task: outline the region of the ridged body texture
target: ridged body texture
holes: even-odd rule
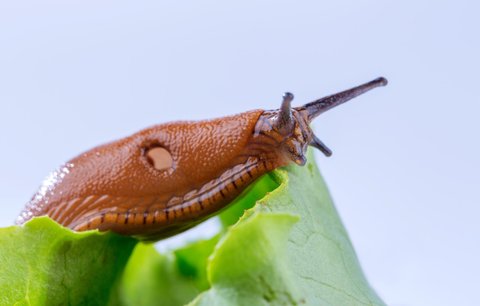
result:
[[[59,223],[76,231],[95,229],[103,231],[109,230],[126,235],[131,235],[143,240],[157,240],[185,230],[213,215],[225,207],[249,185],[266,172],[293,162],[303,166],[306,162],[305,155],[308,145],[315,146],[328,156],[332,153],[313,133],[309,126],[310,121],[323,112],[373,88],[385,85],[387,80],[380,78],[362,85],[312,102],[298,108],[291,108],[292,94],[286,93],[280,109],[271,111],[255,110],[232,116],[210,120],[191,122],[175,122],[158,125],[141,131],[129,137],[97,147],[71,160],[50,175],[19,216],[16,223],[21,224],[36,216],[47,215]]]
[[[260,135],[255,136],[255,127],[263,111],[256,110],[234,116],[205,121],[191,122],[176,122],[159,125],[144,130],[129,137],[95,148],[71,160],[50,176],[32,199],[20,217],[22,223],[34,216],[47,215],[63,225],[79,231],[97,228],[101,230],[112,230],[118,233],[137,236],[142,239],[156,240],[187,229],[224,207],[259,176],[279,166],[278,158],[266,144],[262,142]],[[169,151],[173,159],[172,167],[165,170],[156,170],[148,161],[145,155],[147,149],[159,146]],[[254,138],[258,138],[258,143],[253,142]]]

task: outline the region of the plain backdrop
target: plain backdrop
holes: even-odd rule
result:
[[[317,154],[317,159],[370,283],[389,305],[479,305],[480,271],[480,187],[479,136],[480,6],[474,1],[219,1],[0,1],[0,226],[10,225],[46,175],[63,162],[96,145],[128,135],[150,125],[173,120],[213,118],[257,108],[278,109],[283,91],[293,91],[295,106],[383,75],[389,79],[390,84],[323,115],[315,121],[316,134],[335,152],[330,159]]]

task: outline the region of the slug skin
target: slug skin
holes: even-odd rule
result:
[[[62,225],[76,231],[95,229],[102,231],[110,230],[120,234],[134,236],[139,239],[153,241],[174,235],[195,225],[223,209],[247,187],[263,174],[293,162],[303,166],[306,162],[305,155],[308,145],[314,146],[329,156],[332,152],[313,133],[308,125],[316,116],[373,88],[386,85],[384,77],[372,81],[345,91],[312,102],[296,108],[291,108],[292,94],[286,93],[280,109],[270,111],[256,110],[217,119],[192,122],[175,122],[158,125],[141,131],[131,136],[94,148],[69,161],[49,176],[18,217],[17,224],[22,224],[34,217],[46,215]]]
[[[28,204],[20,217],[19,224],[35,216],[47,215],[62,225],[79,231],[97,228],[102,231],[111,230],[121,234],[137,236],[142,239],[154,240],[169,236],[189,228],[224,207],[252,182],[264,173],[278,167],[279,163],[274,160],[270,161],[263,153],[261,158],[255,156],[255,152],[262,150],[262,145],[248,145],[254,136],[254,129],[263,110],[255,110],[238,115],[205,121],[167,123],[143,130],[129,137],[92,149],[71,160],[50,176]],[[164,147],[172,155],[173,164],[171,168],[159,171],[149,163],[145,153],[148,148],[156,146]]]

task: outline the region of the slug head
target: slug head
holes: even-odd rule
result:
[[[310,127],[311,121],[322,113],[330,109],[356,97],[374,88],[387,85],[387,80],[382,77],[356,87],[319,99],[299,107],[292,108],[291,103],[294,97],[290,92],[284,93],[282,104],[280,109],[271,112],[269,118],[271,125],[268,131],[263,131],[264,134],[269,134],[271,138],[277,139],[277,144],[280,148],[283,157],[288,161],[292,161],[299,165],[303,166],[306,162],[305,154],[309,145],[318,149],[327,156],[331,156],[332,152],[321,140],[316,137]]]

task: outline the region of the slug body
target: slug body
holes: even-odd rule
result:
[[[94,148],[71,160],[50,175],[19,216],[16,223],[21,224],[34,217],[46,215],[63,225],[77,231],[96,229],[103,231],[111,230],[120,234],[131,235],[143,240],[158,240],[183,231],[210,217],[226,206],[260,176],[274,169],[293,162],[303,166],[306,161],[304,154],[310,144],[329,156],[331,152],[313,133],[308,124],[319,114],[373,88],[387,84],[383,77],[340,93],[317,100],[297,108],[291,108],[292,94],[286,93],[280,109],[271,111],[255,110],[223,118],[193,122],[175,122],[158,125],[141,131],[129,137]]]

